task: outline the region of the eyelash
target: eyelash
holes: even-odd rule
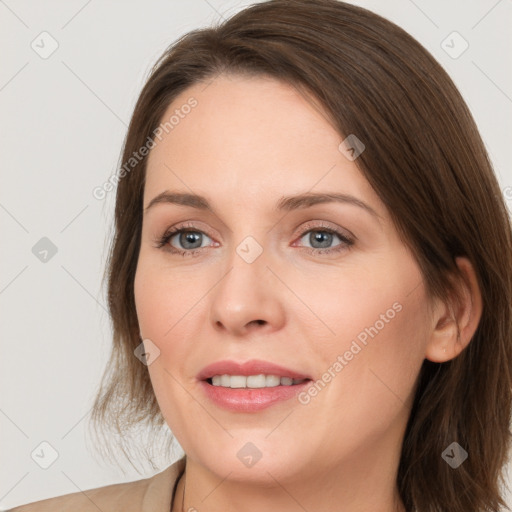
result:
[[[330,227],[319,225],[309,226],[299,235],[299,240],[311,231],[317,231],[323,233],[327,233],[335,235],[340,239],[341,243],[333,248],[320,249],[309,247],[302,247],[309,253],[314,255],[340,252],[349,248],[355,243],[353,239]],[[155,247],[160,249],[167,245],[171,238],[177,234],[188,232],[199,233],[208,236],[207,234],[191,225],[185,224],[167,230],[164,235],[156,240]],[[189,250],[180,250],[170,245],[165,249],[173,254],[178,254],[182,256],[193,256],[206,247]]]

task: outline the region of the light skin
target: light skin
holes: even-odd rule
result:
[[[199,102],[149,153],[143,208],[164,191],[199,194],[208,200],[210,209],[159,202],[144,212],[141,246],[135,280],[135,298],[141,336],[154,342],[161,355],[147,367],[162,414],[187,455],[185,508],[211,512],[279,510],[285,512],[308,510],[393,512],[404,510],[397,493],[396,478],[402,441],[420,368],[424,359],[440,362],[456,357],[468,344],[481,316],[481,300],[473,270],[466,258],[456,260],[466,277],[461,283],[463,301],[457,305],[428,298],[418,264],[399,237],[386,208],[357,167],[338,148],[342,139],[313,100],[293,87],[269,78],[220,75],[209,84],[197,84],[184,91],[169,107],[164,120],[192,96]],[[293,398],[258,412],[244,413],[222,409],[206,399],[195,376],[204,366],[216,361],[262,359],[320,378],[350,347],[352,342],[366,328],[374,325],[396,303],[402,307],[362,348],[307,405]],[[275,209],[284,196],[321,193],[352,195],[375,212],[349,202],[332,202],[288,210]],[[250,235],[264,251],[250,264],[235,250]],[[177,234],[158,249],[155,242],[170,228],[183,226],[197,234],[197,243]],[[261,459],[248,469],[236,454],[249,441],[262,453]],[[184,479],[180,479],[173,511],[181,510]],[[171,253],[171,249],[196,253],[192,256]],[[348,242],[325,229],[338,231]]]

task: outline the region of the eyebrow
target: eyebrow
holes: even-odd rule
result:
[[[275,209],[279,211],[291,211],[311,207],[318,204],[335,203],[344,203],[359,207],[378,219],[381,217],[373,208],[361,200],[349,194],[335,193],[308,193],[298,194],[300,195],[282,197],[276,204]],[[209,210],[213,211],[210,204],[206,198],[200,195],[192,193],[184,193],[168,191],[164,191],[152,199],[144,211],[146,212],[157,204],[174,204],[191,207],[201,210]]]

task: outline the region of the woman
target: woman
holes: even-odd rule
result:
[[[113,355],[93,412],[97,425],[112,423],[120,434],[146,422],[155,431],[166,424],[187,455],[151,478],[37,502],[14,510],[91,510],[198,511],[263,510],[484,511],[503,507],[503,470],[510,448],[512,333],[512,248],[510,223],[501,193],[474,121],[452,81],[425,49],[397,26],[366,10],[333,0],[275,0],[248,7],[218,27],[191,32],[169,48],[156,65],[139,98],[125,142],[118,182],[115,216],[116,226],[108,268],[109,303],[114,329]]]

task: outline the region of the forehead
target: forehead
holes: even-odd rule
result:
[[[354,162],[347,159],[338,147],[344,138],[335,130],[326,114],[315,99],[301,92],[291,85],[264,76],[250,77],[221,75],[209,82],[195,84],[181,93],[169,106],[161,121],[161,126],[168,122],[167,130],[163,130],[161,140],[155,139],[156,145],[149,154],[145,190],[145,205],[153,197],[167,189],[195,192],[224,201],[243,198],[247,207],[253,201],[276,200],[283,195],[318,190],[333,190],[378,200],[370,186]]]

